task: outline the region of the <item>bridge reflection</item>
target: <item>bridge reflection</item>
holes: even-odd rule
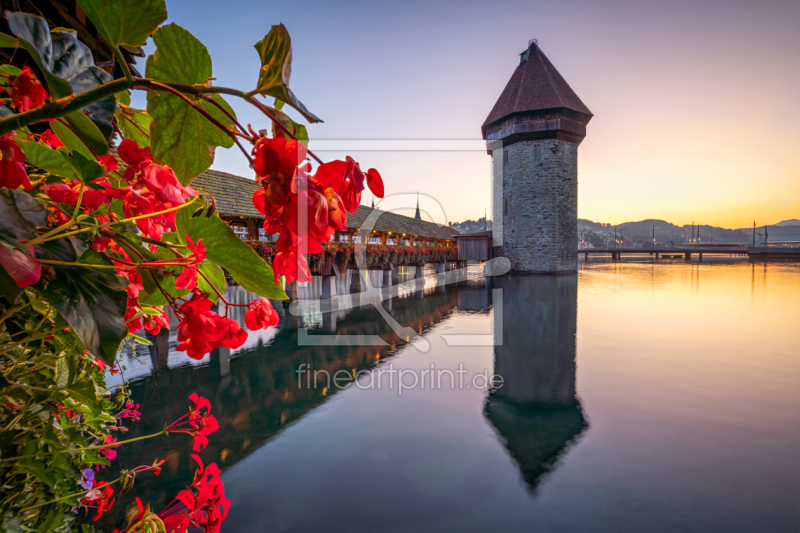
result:
[[[220,428],[210,439],[208,447],[199,454],[206,462],[216,461],[223,470],[248,456],[289,425],[320,405],[336,393],[337,389],[299,387],[296,371],[303,362],[316,370],[326,370],[331,376],[342,369],[352,374],[373,367],[406,344],[406,340],[398,338],[372,307],[367,306],[331,313],[310,312],[299,317],[292,316],[280,302],[273,302],[281,316],[277,331],[232,354],[225,348],[212,352],[210,359],[203,365],[180,364],[181,353],[175,352],[175,331],[150,336],[150,371],[129,383],[134,400],[142,405],[142,421],[132,425],[124,439],[157,432],[185,413],[190,405],[188,396],[192,391],[210,399]],[[171,497],[190,483],[196,465],[190,458],[191,443],[181,435],[131,443],[120,448],[118,458],[110,469],[131,468],[158,458],[166,461],[163,474],[157,478],[144,473],[136,480],[136,490],[119,496],[117,505],[105,514],[100,524],[119,526],[127,522],[127,514],[134,508],[133,493],[150,502],[155,510],[162,508]],[[460,302],[488,302],[485,280],[459,283],[446,287],[426,287],[423,291],[407,293],[384,303],[395,320],[424,334],[458,308]],[[303,346],[298,344],[298,327],[309,326],[311,333],[328,333],[333,321],[337,333],[359,336],[377,335],[386,342],[386,346]],[[228,300],[242,303],[253,297],[239,288],[231,288]],[[102,478],[111,478],[117,473],[109,471]],[[233,318],[242,319],[238,314],[232,313]]]
[[[517,465],[528,488],[533,492],[547,472],[551,471],[568,448],[588,426],[576,394],[577,276],[507,276],[492,279],[492,287],[503,289],[503,323],[494,323],[496,343],[493,373],[504,377],[504,384],[487,398],[484,409],[484,416],[494,428]],[[502,344],[498,337],[502,331]]]

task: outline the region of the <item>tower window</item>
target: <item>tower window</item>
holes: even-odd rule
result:
[[[503,151],[503,165],[506,166],[508,165],[509,161],[509,156],[508,151],[507,149]]]
[[[533,148],[533,157],[535,161],[536,161],[540,160],[541,156],[541,154],[540,145],[536,144]]]

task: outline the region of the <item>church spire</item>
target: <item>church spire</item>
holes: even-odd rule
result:
[[[421,216],[420,214],[418,192],[417,193],[417,199],[416,206],[416,210],[414,218],[417,220],[421,220]]]

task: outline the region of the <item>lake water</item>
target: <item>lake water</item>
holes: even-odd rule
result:
[[[251,334],[248,344],[238,351],[221,350],[197,363],[174,351],[175,337],[159,336],[151,350],[126,359],[132,392],[144,415],[127,436],[155,432],[187,411],[191,391],[210,399],[220,426],[201,458],[219,463],[231,507],[222,532],[619,531],[800,531],[800,265],[789,263],[751,263],[746,260],[717,260],[695,263],[628,259],[619,263],[592,259],[573,276],[507,276],[483,279],[477,266],[468,275],[448,274],[449,285],[437,286],[435,274],[395,289],[371,289],[365,296],[340,296],[337,311],[325,312],[328,304],[305,300],[295,310],[275,303],[282,316],[279,327]],[[108,516],[120,526],[133,509],[132,493],[160,508],[192,479],[189,439],[179,435],[140,442],[120,448],[117,466],[130,467],[158,458],[167,460],[161,476],[140,475],[134,491],[121,497]],[[396,322],[394,331],[373,304],[380,301]],[[232,287],[229,298],[244,303],[251,295]],[[340,377],[341,389],[322,372]],[[308,288],[300,296],[313,297],[318,288]]]

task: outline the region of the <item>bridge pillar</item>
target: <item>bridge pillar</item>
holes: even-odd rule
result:
[[[701,261],[702,261],[703,257],[703,255],[704,254],[700,253],[698,255],[698,260]]]
[[[327,312],[322,314],[323,329],[331,333],[336,333],[336,312]]]
[[[424,299],[424,288],[425,282],[424,278],[420,277],[415,279],[415,292],[414,296],[418,299]]]
[[[322,285],[321,294],[321,299],[330,299],[335,296],[336,290],[335,286],[336,276],[334,275],[322,275],[321,278]]]
[[[392,285],[399,284],[399,271],[401,267],[396,267],[392,264],[391,277],[391,281]]]
[[[424,266],[415,266],[415,270],[414,277],[415,279],[419,279],[424,277]]]
[[[362,292],[362,287],[360,271],[357,269],[351,269],[351,277],[350,292]]]
[[[685,261],[691,261],[691,253],[685,253],[684,256]]]
[[[655,254],[655,259],[659,259],[659,254],[657,251]]]
[[[383,270],[382,273],[382,287],[387,287],[391,286],[391,280],[392,270]]]

